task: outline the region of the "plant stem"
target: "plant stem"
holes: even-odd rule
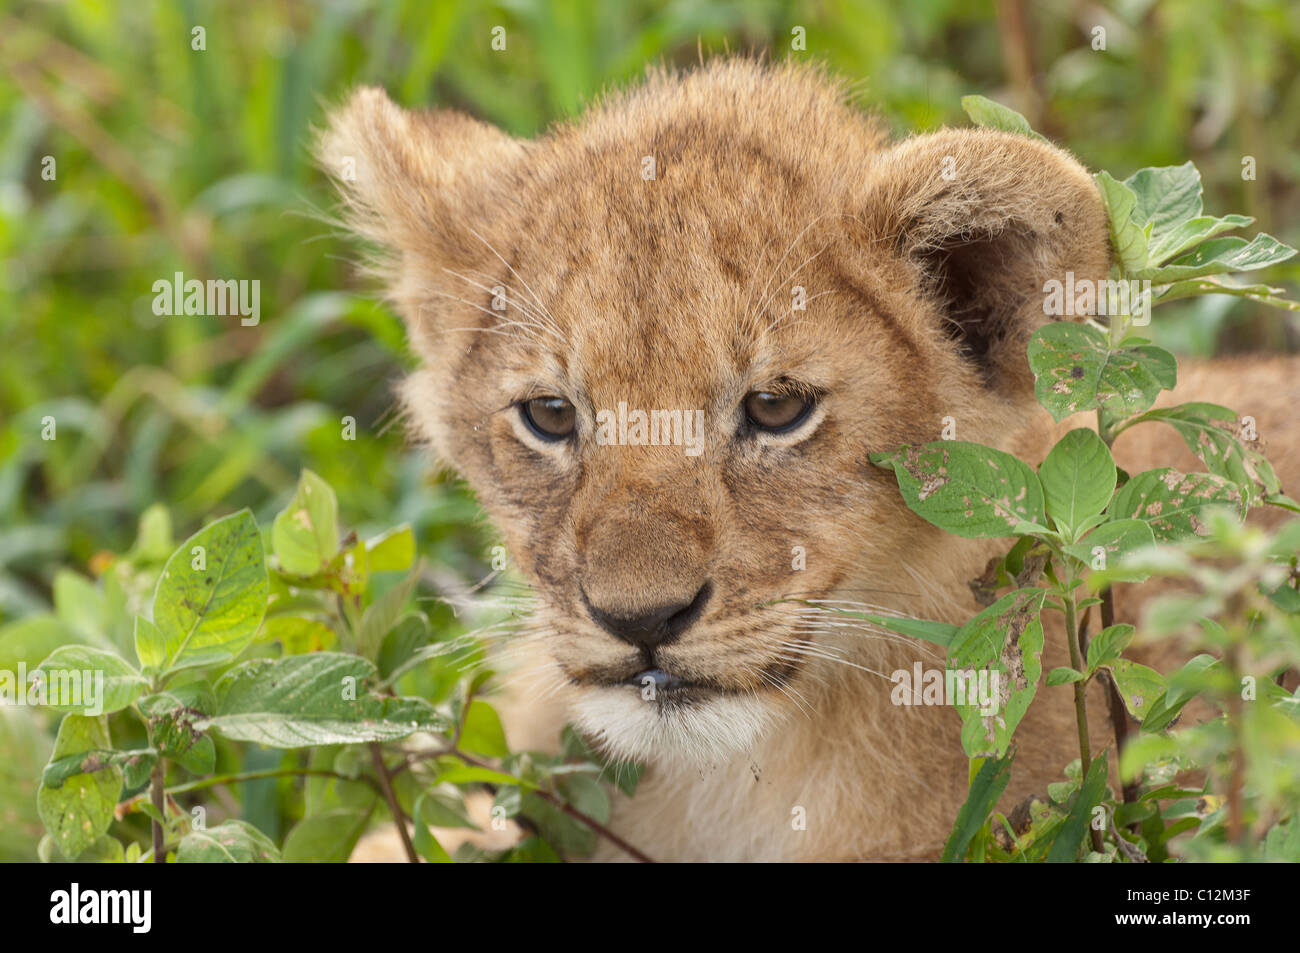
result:
[[[419,863],[419,856],[414,847],[404,821],[405,816],[398,801],[391,783],[391,778],[383,759],[382,745],[376,741],[369,744],[380,786],[394,820],[408,860],[412,863]]]
[[[151,795],[152,803],[160,818],[165,817],[165,759],[160,755],[157,760],[152,771],[151,784]],[[163,828],[160,820],[156,817],[152,822],[153,863],[166,863],[166,858]]]
[[[637,861],[644,863],[654,863],[653,859],[589,815],[563,801],[551,793],[535,787],[533,793],[583,824]],[[446,755],[453,755],[473,766],[493,770],[497,770],[489,764],[463,752],[453,746],[438,751],[419,754],[414,756],[414,760],[427,760]]]
[[[1121,756],[1128,741],[1130,730],[1130,722],[1124,700],[1113,677],[1108,671],[1104,673],[1103,681],[1107,688],[1108,711],[1116,743],[1117,754]],[[1102,629],[1114,626],[1114,587],[1107,587],[1101,595],[1102,601],[1100,609]],[[1135,781],[1122,785],[1122,798],[1125,804],[1137,802],[1140,792],[1140,783]],[[1134,829],[1139,826],[1135,822]]]
[[[1091,757],[1086,702],[1086,680],[1080,680],[1073,683],[1076,720],[1081,758],[1080,773],[1085,777],[1092,762]],[[1079,637],[1076,602],[1073,592],[1063,595],[1063,601],[1067,631],[1066,635],[1070,653],[1072,667],[1077,671],[1085,671]],[[1100,831],[1090,826],[1089,830],[1093,850],[1100,853],[1104,848]]]
[[[382,793],[375,780],[364,775],[357,778],[352,778],[330,770],[302,768],[282,768],[280,769],[265,769],[241,773],[220,775],[200,779],[164,789],[164,793],[168,797],[216,786],[270,778],[296,775],[325,777],[343,780],[358,780],[371,785],[378,793]],[[119,808],[124,808],[123,813],[129,812],[141,796],[137,796],[120,803]]]
[[[1243,798],[1245,783],[1244,733],[1242,724],[1243,708],[1240,689],[1233,691],[1228,700],[1229,720],[1232,727],[1233,743],[1228,791],[1228,814],[1227,835],[1230,843],[1244,850],[1246,845],[1244,841],[1245,827],[1243,816]],[[1239,645],[1233,644],[1227,649],[1225,661],[1236,683],[1240,685]]]

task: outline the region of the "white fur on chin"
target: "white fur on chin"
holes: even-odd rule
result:
[[[720,695],[683,704],[644,700],[636,687],[591,688],[579,692],[573,702],[574,723],[579,730],[616,758],[640,761],[673,761],[713,763],[728,760],[738,753],[751,750],[773,721],[774,709],[751,696]]]

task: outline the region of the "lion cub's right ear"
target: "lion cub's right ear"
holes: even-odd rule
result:
[[[342,196],[345,222],[351,229],[391,254],[400,273],[420,264],[453,268],[482,257],[485,241],[501,223],[504,211],[512,202],[513,169],[527,151],[527,145],[492,126],[451,110],[407,111],[394,104],[381,88],[369,87],[356,90],[346,103],[332,112],[316,146],[317,160],[336,182]],[[437,280],[438,274],[427,274],[426,279]]]

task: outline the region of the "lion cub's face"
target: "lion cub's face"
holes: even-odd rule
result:
[[[320,153],[334,172],[351,157],[356,177],[340,176],[355,228],[394,251],[387,276],[424,364],[404,388],[408,410],[441,458],[456,466],[479,495],[538,597],[532,640],[549,661],[539,678],[562,681],[579,726],[618,755],[719,757],[748,747],[780,713],[806,703],[828,629],[810,619],[806,601],[899,588],[913,535],[926,531],[898,502],[890,475],[869,464],[868,453],[938,437],[943,416],[955,416],[965,439],[991,440],[1027,400],[1022,341],[1041,314],[1041,283],[1057,272],[1105,273],[1104,219],[1085,174],[1051,148],[992,133],[943,133],[890,148],[815,75],[732,61],[680,79],[662,77],[540,141],[525,144],[453,113],[403,114],[377,92],[362,91],[337,115]]]

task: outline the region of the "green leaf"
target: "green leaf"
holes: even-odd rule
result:
[[[561,863],[562,859],[547,843],[537,836],[532,836],[525,839],[509,851],[505,858],[506,863]]]
[[[141,666],[160,671],[167,661],[167,646],[162,634],[151,621],[142,616],[135,617],[134,640],[137,657]]]
[[[373,803],[367,808],[339,808],[306,817],[292,828],[284,840],[283,860],[292,863],[346,863],[365,830],[373,809]]]
[[[1039,470],[1039,475],[1046,501],[1046,512],[1064,532],[1074,535],[1088,518],[1101,513],[1110,499],[1116,484],[1116,468],[1109,449],[1097,434],[1089,428],[1072,429],[1050,451]]]
[[[941,862],[948,863],[960,862],[966,857],[971,841],[982,827],[1009,782],[1015,755],[1014,751],[1001,758],[991,758],[984,760],[971,784],[967,799],[960,809],[941,857]]]
[[[905,446],[892,455],[872,455],[872,462],[894,468],[901,494],[908,507],[932,524],[962,538],[1018,536],[1017,527],[1025,522],[1043,523],[1045,519],[1043,493],[1037,474],[1029,466],[1010,454],[977,444],[960,441],[941,441],[918,447]]]
[[[218,826],[204,830],[194,830],[182,839],[176,853],[176,863],[278,863],[282,860],[278,848],[268,837],[256,828],[242,820],[228,820]]]
[[[1057,422],[1077,412],[1101,408],[1117,419],[1149,409],[1162,389],[1173,389],[1177,380],[1176,359],[1169,352],[1153,345],[1140,344],[1111,349],[1106,334],[1088,325],[1061,322],[1044,325],[1033,334],[1028,347],[1029,364],[1035,376],[1035,395]]]
[[[392,628],[384,638],[379,651],[378,664],[381,677],[387,679],[413,656],[415,652],[429,644],[431,636],[428,618],[422,612],[410,612],[403,616]]]
[[[1054,668],[1048,672],[1046,679],[1046,684],[1050,687],[1071,683],[1083,680],[1086,676],[1082,673],[1068,666]]]
[[[211,714],[215,708],[215,701],[210,687],[206,682],[192,683],[141,699],[138,706],[148,725],[152,742],[165,757],[175,760],[192,773],[201,775],[211,773],[215,765],[215,747],[211,738],[198,730],[194,723]]]
[[[424,791],[421,799],[423,803],[422,816],[431,827],[440,828],[464,828],[479,831],[479,826],[469,817],[463,796],[455,786],[448,784],[438,786]],[[517,797],[520,790],[516,787],[501,787],[497,793],[513,791]]]
[[[1134,221],[1134,214],[1137,203],[1137,196],[1129,186],[1116,180],[1108,172],[1102,171],[1095,176],[1108,216],[1108,227],[1112,248],[1125,274],[1145,268],[1148,258],[1148,243],[1144,225]]]
[[[450,766],[439,772],[436,778],[437,783],[448,783],[460,785],[474,783],[480,783],[498,785],[515,785],[527,790],[535,790],[537,786],[522,779],[496,770],[469,765],[461,764]]]
[[[429,863],[449,863],[453,862],[451,857],[433,835],[429,828],[429,823],[426,819],[426,812],[429,800],[427,794],[422,794],[415,804],[413,811],[413,822],[414,828],[413,845],[418,853]]]
[[[385,638],[402,617],[419,578],[419,567],[416,567],[404,578],[372,603],[364,612],[358,637],[358,654],[372,660],[377,658]]]
[[[980,95],[968,95],[961,98],[961,106],[975,125],[1019,134],[1042,140],[1042,136],[1035,132],[1026,118],[1012,109]]]
[[[409,525],[402,525],[366,542],[370,572],[393,571],[406,571],[411,567],[415,557],[415,542],[413,533]]]
[[[851,617],[865,620],[894,632],[947,647],[960,627],[949,623],[925,620],[917,620],[859,612],[832,606],[824,606],[817,603],[810,603],[833,612]]]
[[[1223,276],[1210,276],[1176,282],[1159,287],[1154,293],[1155,303],[1163,303],[1203,295],[1221,294],[1245,298],[1267,305],[1294,311],[1300,310],[1300,302],[1291,301],[1281,297],[1286,290],[1260,283],[1246,284],[1235,282]]]
[[[1131,216],[1132,221],[1141,228],[1150,225],[1153,241],[1166,236],[1187,220],[1199,217],[1202,212],[1202,185],[1200,175],[1193,162],[1189,161],[1179,166],[1140,169],[1122,183],[1132,191],[1135,201]]]
[[[1155,421],[1168,423],[1180,434],[1191,451],[1201,458],[1210,473],[1232,481],[1245,490],[1253,500],[1281,493],[1281,484],[1274,470],[1260,450],[1259,438],[1250,441],[1244,440],[1236,412],[1223,406],[1201,402],[1192,402],[1171,407],[1152,410],[1134,419],[1133,423]]]
[[[140,517],[137,535],[131,554],[133,558],[147,562],[156,563],[166,560],[175,547],[171,518],[167,507],[159,502],[148,507]]]
[[[169,559],[158,582],[153,607],[153,621],[162,635],[166,646],[165,671],[234,660],[253,640],[266,609],[269,586],[262,542],[252,513],[246,510],[213,522],[188,539]]]
[[[1107,769],[1107,754],[1103,751],[1090,763],[1085,780],[1067,817],[1052,845],[1046,859],[1047,863],[1067,863],[1075,861],[1081,844],[1088,831],[1094,807],[1102,801],[1106,791]]]
[[[42,784],[37,795],[38,812],[48,831],[64,857],[72,860],[89,847],[105,832],[112,821],[123,783],[123,772],[115,765],[105,769],[66,776],[59,787],[52,788]],[[70,713],[63,718],[49,763],[84,752],[112,750],[106,716],[91,718]]]
[[[586,856],[592,853],[596,847],[597,835],[592,829],[534,793],[528,793],[523,799],[523,814],[533,821],[544,840],[562,854]]]
[[[1143,721],[1152,703],[1167,691],[1164,677],[1154,670],[1125,658],[1118,658],[1101,666],[1110,670],[1128,710],[1137,721]]]
[[[1155,539],[1150,525],[1142,520],[1132,519],[1121,519],[1101,525],[1077,543],[1064,547],[1064,551],[1096,571],[1102,571],[1115,566],[1119,563],[1118,557],[1154,545]],[[1148,574],[1131,569],[1125,576],[1125,581],[1144,581]]]
[[[510,753],[500,719],[491,705],[481,699],[475,698],[471,702],[465,714],[460,738],[459,747],[468,753],[494,757],[504,757]]]
[[[157,752],[151,749],[127,751],[92,749],[52,760],[43,771],[41,783],[51,789],[61,788],[70,777],[83,774],[91,774],[114,767],[122,769],[125,789],[135,789],[143,786],[148,780],[153,767],[157,760]]]
[[[1159,731],[1172,723],[1186,704],[1208,685],[1213,673],[1221,669],[1221,662],[1209,654],[1200,654],[1191,659],[1169,677],[1166,690],[1149,705],[1141,725],[1143,732],[1154,732]]]
[[[1102,629],[1089,641],[1087,653],[1088,674],[1090,674],[1100,667],[1118,659],[1133,639],[1135,632],[1134,626],[1130,624],[1117,624]]]
[[[55,710],[76,712],[92,716],[110,713],[126,708],[141,694],[147,685],[147,680],[128,663],[114,653],[78,644],[57,648],[37,667],[36,672],[44,685],[45,705]]]
[[[634,796],[645,767],[643,763],[626,761],[616,761],[606,764],[603,776],[607,777],[612,774],[612,780],[620,792],[629,797]]]
[[[971,700],[969,696],[979,694],[978,680],[973,693],[969,687],[961,686],[968,698],[954,704],[963,722],[962,746],[970,757],[1005,754],[1015,730],[1034,696],[1041,673],[1041,657],[1044,635],[1039,615],[1047,594],[1045,589],[1016,589],[970,619],[955,636],[949,648],[948,671],[975,674],[988,670],[986,688],[990,697],[987,706],[977,697]]]
[[[608,796],[597,780],[589,774],[572,774],[558,775],[556,782],[563,799],[574,808],[601,824],[609,820],[610,804]]]
[[[272,541],[273,549],[283,570],[294,575],[310,576],[326,566],[339,551],[337,499],[331,487],[313,471],[303,469],[294,497],[285,509],[278,514],[272,527]]]
[[[1134,276],[1140,279],[1149,279],[1156,285],[1173,283],[1195,278],[1262,269],[1288,260],[1296,254],[1296,250],[1265,233],[1259,233],[1249,241],[1238,237],[1220,237],[1203,242],[1187,253],[1157,268],[1143,269]]]
[[[317,618],[294,615],[277,615],[267,617],[257,637],[260,642],[279,641],[285,655],[299,655],[328,650],[337,642],[336,632]]]
[[[53,582],[53,602],[57,617],[79,636],[79,640],[90,642],[106,643],[104,620],[107,614],[103,593],[90,580],[71,570],[61,569],[56,572]]]
[[[1157,542],[1174,542],[1201,534],[1205,528],[1199,514],[1205,507],[1213,505],[1233,505],[1240,509],[1242,498],[1240,488],[1222,478],[1208,474],[1186,474],[1172,468],[1161,468],[1136,475],[1117,492],[1108,511],[1117,519],[1137,519],[1148,523]]]
[[[1209,216],[1198,216],[1181,222],[1153,238],[1149,251],[1149,264],[1158,265],[1198,244],[1223,232],[1247,226],[1255,222],[1251,216],[1229,215],[1221,218]]]
[[[502,816],[506,818],[512,818],[518,815],[522,807],[522,790],[515,786],[501,786],[496,792],[493,803],[493,816]]]
[[[385,698],[368,692],[362,684],[377,673],[373,665],[360,657],[337,653],[322,652],[276,660],[254,660],[232,668],[217,684],[218,702],[216,716],[196,721],[198,730],[213,730],[229,738],[251,741],[277,748],[392,740],[420,731],[441,731],[446,725],[428,702],[417,698]]]

